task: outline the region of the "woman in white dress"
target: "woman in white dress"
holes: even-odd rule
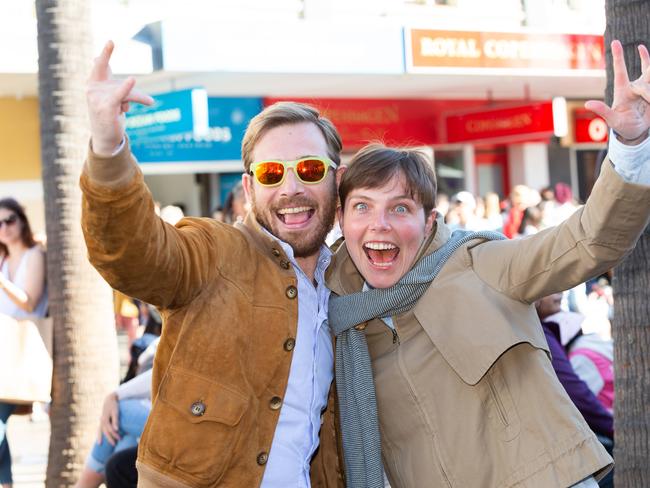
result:
[[[7,315],[16,319],[45,316],[48,307],[45,275],[45,256],[43,250],[35,241],[28,221],[23,208],[17,201],[11,198],[0,199],[0,314]],[[11,464],[11,457],[6,435],[7,420],[15,409],[16,405],[0,402],[0,485],[4,488],[12,488]]]

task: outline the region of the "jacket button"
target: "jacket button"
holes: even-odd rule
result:
[[[272,254],[276,257],[280,256],[281,253],[280,252],[277,248],[272,248],[271,253],[272,251]]]
[[[285,351],[291,351],[294,349],[295,345],[295,339],[293,338],[289,338],[285,341],[284,346]]]
[[[283,260],[280,262],[280,266],[284,269],[289,269],[290,265],[289,261]]]
[[[257,464],[261,466],[266,464],[268,460],[268,455],[266,452],[262,452],[258,454],[257,459]]]
[[[206,408],[205,404],[201,401],[200,401],[193,403],[191,406],[191,414],[198,417],[199,416],[203,416],[205,412]]]
[[[279,410],[281,407],[282,403],[282,399],[277,396],[273,396],[275,397],[272,397],[269,403],[269,406],[271,410]]]
[[[286,295],[289,299],[295,299],[298,293],[296,286],[291,285],[286,289],[285,293]]]

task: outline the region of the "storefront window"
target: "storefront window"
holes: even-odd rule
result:
[[[464,184],[465,178],[463,160],[463,154],[462,150],[439,150],[435,149],[435,167],[439,193],[444,193],[450,196],[460,191],[465,189]]]

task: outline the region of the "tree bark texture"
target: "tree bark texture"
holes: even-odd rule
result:
[[[650,368],[649,354],[650,350],[650,305],[648,298],[650,287],[650,234],[647,228],[645,233],[630,256],[615,270],[614,288],[615,292],[615,316],[613,327],[615,350],[615,393],[616,397],[615,410],[615,487],[630,488],[650,486]]]
[[[81,195],[78,182],[88,143],[88,128],[85,98],[85,85],[92,58],[92,38],[89,0],[36,0],[38,26],[39,82],[42,170],[44,188],[48,245],[47,264],[50,310],[54,323],[54,371],[51,416],[51,435],[46,484],[48,488],[72,486],[76,481],[97,432],[103,397],[117,384],[118,362],[111,290],[89,264],[80,224]]]
[[[633,488],[650,486],[650,369],[650,226],[645,231],[633,252],[616,268],[614,280],[615,304],[615,316],[613,322],[613,332],[615,352],[615,487],[620,488]],[[635,79],[640,75],[641,67],[637,46],[642,43],[650,47],[650,3],[646,0],[606,0],[607,25],[605,35],[607,74],[606,102],[611,105],[613,90],[613,75],[611,54],[609,45],[614,38],[622,42],[630,79]]]

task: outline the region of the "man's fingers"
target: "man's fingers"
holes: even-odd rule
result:
[[[135,77],[127,77],[114,92],[112,96],[115,102],[121,105],[127,98],[134,87],[136,82]]]
[[[115,92],[113,96],[115,102],[121,105],[124,103],[133,102],[140,103],[144,105],[153,105],[153,98],[144,93],[134,89],[136,81],[134,77],[129,77],[122,82]]]
[[[154,99],[150,96],[145,93],[138,90],[132,90],[128,97],[126,101],[129,102],[134,102],[149,106],[154,104]]]
[[[613,64],[614,78],[614,85],[615,89],[625,86],[629,83],[629,79],[623,53],[623,48],[619,40],[614,40],[611,44],[611,48]]]
[[[615,113],[612,109],[603,102],[602,101],[590,100],[585,103],[585,108],[593,112],[603,118],[611,127],[614,122]]]
[[[95,60],[89,77],[89,81],[102,81],[108,79],[111,73],[109,63],[114,47],[114,43],[109,40],[105,45],[101,53]]]

